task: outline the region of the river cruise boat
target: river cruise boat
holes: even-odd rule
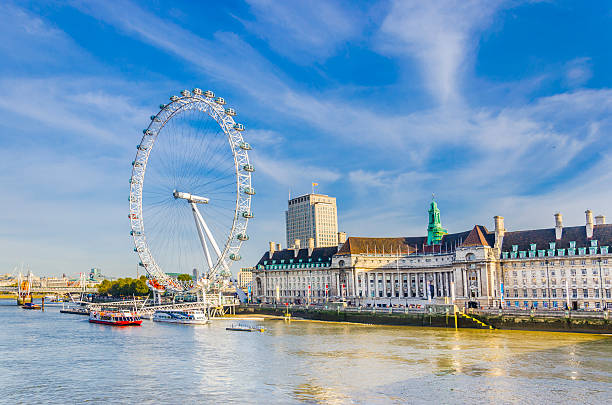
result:
[[[28,302],[22,305],[22,307],[23,309],[38,310],[42,309],[41,305],[35,304],[31,302]]]
[[[129,311],[91,311],[89,315],[89,322],[94,323],[117,326],[127,326],[134,325],[136,326],[141,325],[142,321],[141,317],[137,314],[133,312]]]
[[[152,320],[158,322],[174,323],[187,324],[206,324],[211,323],[209,319],[203,311],[197,310],[178,311],[174,310],[157,310],[153,315]]]
[[[88,307],[88,304],[84,302],[74,302],[70,303],[65,304],[67,305],[62,304],[62,307],[59,312],[62,313],[74,314],[83,315],[89,315],[90,311]]]
[[[237,325],[232,324],[230,327],[226,327],[226,330],[234,331],[253,332],[264,332],[265,328],[262,326],[254,326],[241,324]]]

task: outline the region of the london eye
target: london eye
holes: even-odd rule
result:
[[[248,152],[252,148],[243,138],[244,125],[233,120],[237,112],[226,105],[226,101],[212,92],[195,88],[191,91],[183,90],[180,96],[171,96],[169,104],[162,104],[158,113],[152,116],[137,148],[130,179],[129,216],[134,247],[148,276],[150,286],[156,289],[182,292],[196,288],[208,288],[230,278],[232,264],[241,259],[240,248],[248,238],[247,225],[252,216],[251,199],[255,192],[250,181],[254,169],[249,160]],[[168,274],[191,274],[195,268],[199,277],[191,283],[182,283]]]

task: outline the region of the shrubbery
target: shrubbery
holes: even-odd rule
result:
[[[145,296],[149,294],[149,289],[146,283],[146,277],[142,275],[139,279],[123,278],[114,281],[104,280],[98,287],[98,293],[104,295],[110,295],[114,297],[129,296]]]

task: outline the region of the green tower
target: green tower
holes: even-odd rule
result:
[[[440,211],[438,208],[434,198],[433,197],[430,205],[427,243],[428,245],[439,244],[443,236],[448,233],[446,229],[442,228],[440,217]]]

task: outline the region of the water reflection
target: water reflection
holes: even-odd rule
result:
[[[0,305],[0,360],[0,372],[6,402],[81,402],[270,403],[461,403],[470,402],[535,403],[552,402],[605,403],[612,386],[612,339],[595,335],[509,331],[455,330],[427,328],[352,325],[298,322],[266,321],[267,333],[230,332],[225,329],[232,321],[220,321],[196,327],[145,322],[141,328],[113,328],[90,324],[81,317],[60,314],[53,310],[34,313]],[[37,373],[35,381],[30,382],[33,370]]]

